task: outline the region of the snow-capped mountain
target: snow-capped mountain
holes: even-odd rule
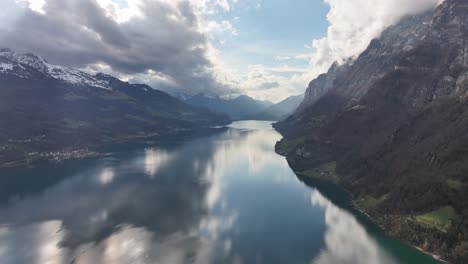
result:
[[[51,151],[60,151],[67,148],[79,148],[148,135],[163,135],[191,129],[222,125],[229,122],[227,116],[189,105],[163,92],[143,84],[132,84],[120,80],[112,76],[100,73],[92,75],[79,70],[50,64],[39,56],[32,54],[23,54],[4,49],[0,53],[0,164],[24,159],[24,153],[41,153]]]
[[[11,74],[21,78],[25,78],[26,79],[35,77],[34,70],[38,71],[47,77],[63,81],[69,84],[75,85],[88,86],[105,89],[111,89],[107,81],[100,79],[95,76],[76,69],[50,64],[44,59],[34,54],[28,53],[18,53],[9,49],[0,49],[0,74]]]

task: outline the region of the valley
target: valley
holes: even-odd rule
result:
[[[129,263],[196,264],[285,264],[468,264],[468,0],[356,0],[286,1],[206,0],[142,1],[117,0],[29,0],[0,2],[0,52],[0,264],[125,264]]]

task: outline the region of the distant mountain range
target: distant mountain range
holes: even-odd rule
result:
[[[304,98],[303,94],[298,96],[293,96],[289,97],[282,101],[273,105],[262,111],[253,115],[251,119],[262,120],[266,120],[279,121],[285,119],[295,112],[295,111],[302,102]]]
[[[407,17],[387,30],[377,39],[373,40],[365,51],[357,58],[341,65],[335,64],[327,72],[311,82],[300,107],[291,117],[275,125],[285,138],[277,145],[277,151],[287,157],[289,162],[296,172],[303,177],[336,182],[350,191],[356,206],[369,214],[390,233],[425,250],[438,255],[452,263],[468,263],[468,0],[445,0],[437,9],[422,15]]]
[[[229,122],[229,118],[225,115],[189,105],[167,94],[142,84],[131,84],[105,74],[92,75],[79,70],[50,64],[42,58],[33,54],[21,54],[8,49],[0,49],[0,163],[24,158],[29,153],[59,150],[65,148],[82,147],[140,136],[172,133],[179,130],[225,124]]]
[[[248,119],[253,116],[265,110],[269,107],[273,105],[273,103],[266,101],[262,101],[256,100],[248,96],[242,95],[236,98],[232,99],[224,99],[217,96],[210,96],[203,94],[200,94],[193,96],[186,99],[185,102],[193,106],[202,107],[206,109],[210,110],[214,112],[223,113],[227,114],[232,120],[237,120]]]
[[[199,94],[194,96],[187,96],[179,97],[187,103],[193,106],[202,107],[212,111],[226,114],[233,120],[243,120],[247,119],[256,120],[267,120],[276,121],[284,119],[293,113],[303,100],[303,96],[292,96],[276,104],[268,101],[262,101],[254,99],[248,96],[243,95],[233,99],[224,99],[217,96],[210,96],[203,94]]]

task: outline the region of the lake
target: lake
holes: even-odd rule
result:
[[[88,160],[67,161],[60,164],[39,164],[32,168],[12,168],[0,170],[0,264],[46,263],[51,264],[74,263],[160,263],[164,264],[191,263],[219,263],[354,264],[440,263],[427,255],[387,236],[360,213],[352,209],[346,193],[334,185],[321,182],[302,182],[289,167],[285,158],[275,154],[274,145],[282,136],[271,128],[271,122],[242,121],[210,133],[111,146],[101,149],[105,156]]]

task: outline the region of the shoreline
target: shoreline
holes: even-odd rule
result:
[[[46,162],[53,162],[60,163],[69,160],[80,160],[98,157],[106,154],[95,150],[99,148],[116,144],[126,143],[134,141],[155,138],[162,138],[180,134],[186,132],[195,132],[208,129],[209,130],[217,130],[226,128],[230,124],[222,126],[214,127],[200,127],[188,129],[180,129],[163,134],[157,133],[149,133],[142,135],[129,136],[124,138],[116,139],[110,141],[82,147],[76,147],[70,146],[55,150],[30,153],[31,157],[24,159],[6,162],[0,164],[0,169],[9,168],[18,168],[28,166],[35,163],[43,161]]]
[[[377,216],[373,216],[369,213],[363,208],[359,206],[356,200],[352,198],[353,194],[341,184],[337,182],[330,179],[316,178],[301,174],[301,173],[294,168],[289,161],[288,157],[283,154],[278,152],[275,147],[275,152],[280,155],[286,158],[290,167],[296,175],[297,177],[302,178],[310,179],[320,181],[334,185],[350,195],[349,197],[349,201],[352,208],[364,216],[371,222],[384,232],[384,233],[390,237],[397,239],[404,244],[413,248],[425,254],[442,263],[450,263],[439,255],[435,253],[425,250],[421,247],[414,243],[397,235],[391,234],[393,224],[391,222],[387,222],[390,227],[385,227],[383,223],[378,223]]]
[[[1,164],[0,163],[0,168],[17,168],[31,165],[42,161],[47,162],[51,162],[60,163],[69,160],[81,160],[85,159],[98,157],[103,154],[97,152],[88,150],[88,148],[80,148],[68,149],[66,148],[58,151],[50,151],[37,153],[33,156],[27,159],[18,160]]]
[[[425,250],[422,248],[405,241],[397,237],[390,235],[382,225],[378,224],[375,218],[373,217],[363,209],[358,206],[357,206],[355,201],[352,201],[352,205],[354,209],[358,211],[367,217],[370,221],[376,225],[388,235],[397,239],[409,246],[410,246],[416,249],[425,254],[430,256],[439,261],[443,263],[449,263],[449,262],[443,259],[442,258],[442,257],[438,255]]]
[[[449,262],[443,259],[438,255],[433,254],[429,252],[428,252],[421,248],[416,246],[413,246],[413,247],[422,252],[428,255],[429,255],[435,259],[441,262],[445,263],[449,263]]]
[[[61,149],[30,153],[31,157],[19,160],[11,161],[4,163],[0,164],[0,168],[14,168],[26,166],[30,164],[42,161],[49,162],[60,162],[68,160],[77,160],[95,157],[102,155],[95,151],[91,151],[88,149],[94,149],[105,146],[110,144],[114,144],[128,142],[132,140],[143,139],[153,137],[160,134],[151,134],[143,136],[139,135],[131,137],[119,139],[112,140],[108,142],[85,146],[83,147],[76,147],[70,146],[61,148]],[[83,155],[78,156],[71,154],[74,152],[81,152]],[[58,155],[67,156],[62,158],[57,158]]]

